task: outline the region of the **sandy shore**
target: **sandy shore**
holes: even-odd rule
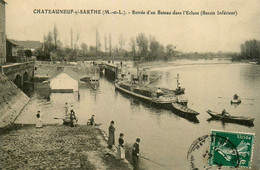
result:
[[[132,169],[131,165],[126,161],[121,161],[116,159],[114,150],[110,151],[107,147],[107,143],[100,129],[85,125],[74,127],[59,125],[48,125],[38,129],[33,126],[35,125],[14,125],[11,130],[9,129],[5,131],[1,130],[0,139],[0,169],[112,169]]]

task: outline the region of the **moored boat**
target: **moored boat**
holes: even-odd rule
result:
[[[224,115],[224,116],[220,113],[215,112],[210,110],[205,111],[214,119],[223,121],[235,123],[242,124],[253,124],[254,118],[239,116]]]
[[[172,107],[172,105],[170,104],[174,103],[179,102],[183,104],[187,104],[188,101],[184,99],[179,98],[179,100],[176,96],[173,92],[173,91],[168,89],[162,88],[160,89],[163,91],[163,95],[159,96],[156,95],[156,92],[157,88],[152,87],[142,86],[128,82],[116,82],[115,85],[115,89],[116,89],[127,94],[144,101],[156,106],[167,109],[171,109]]]
[[[175,88],[177,89],[173,90],[176,95],[179,95],[184,94],[185,88]]]
[[[62,119],[63,121],[63,125],[70,125],[70,116],[66,116]]]
[[[183,115],[185,117],[190,118],[188,117],[192,118],[197,117],[195,116],[199,115],[199,113],[191,109],[186,106],[184,106],[180,104],[176,103],[172,103],[172,110],[174,113]]]

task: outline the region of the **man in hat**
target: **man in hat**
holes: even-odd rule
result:
[[[132,154],[133,164],[134,170],[138,170],[139,168],[139,146],[140,140],[141,139],[137,138],[135,144],[133,145]]]

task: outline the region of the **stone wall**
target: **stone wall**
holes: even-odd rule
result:
[[[2,0],[0,0],[0,65],[6,62],[6,37],[5,20],[5,2]]]
[[[28,103],[30,99],[11,81],[4,75],[2,74],[0,74],[0,128],[2,128],[12,124],[19,115],[22,110],[27,103]]]

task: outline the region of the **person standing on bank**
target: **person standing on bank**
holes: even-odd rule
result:
[[[36,126],[36,128],[42,128],[43,127],[42,122],[42,120],[41,115],[39,110],[36,115],[37,119]]]
[[[134,170],[138,170],[139,168],[139,146],[140,140],[141,139],[137,138],[135,144],[133,145],[132,154],[133,164]]]
[[[125,159],[125,155],[124,142],[124,138],[123,140],[124,134],[122,133],[120,133],[120,136],[118,142],[119,143],[117,151],[117,155],[118,159],[122,160]]]
[[[68,114],[69,108],[67,101],[65,104],[65,118]]]
[[[73,109],[73,105],[71,105],[70,112],[70,127],[74,127],[76,125],[77,119],[77,118]]]
[[[108,147],[111,148],[112,148],[112,147],[115,143],[115,132],[114,121],[111,121],[111,123],[108,130],[109,130],[108,143]]]

